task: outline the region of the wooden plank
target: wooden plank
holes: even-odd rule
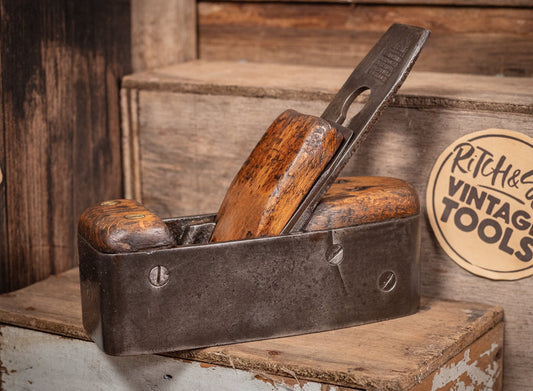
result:
[[[201,61],[132,76],[123,81],[126,87],[135,88],[139,95],[139,118],[140,155],[137,164],[142,173],[142,196],[144,204],[161,216],[175,216],[216,211],[232,178],[259,138],[279,113],[290,107],[309,114],[321,113],[349,73],[349,69],[327,68],[267,64],[213,63]],[[413,184],[421,196],[425,194],[427,178],[436,158],[444,148],[462,135],[486,128],[507,128],[533,136],[530,124],[533,111],[533,78],[507,78],[414,72],[407,80],[393,106],[387,109],[373,131],[341,175],[377,175],[401,178]],[[533,314],[516,298],[533,293],[528,279],[510,282],[492,281],[477,277],[460,268],[436,245],[430,229],[424,220],[422,226],[422,292],[427,295],[455,299],[480,301],[503,305],[506,312],[505,389],[525,389],[533,380],[527,368],[533,366],[533,355],[530,349],[533,331]],[[422,210],[425,210],[425,197],[422,197]]]
[[[61,274],[50,277],[20,290],[0,295],[0,323],[9,324],[81,339],[90,340],[83,328],[81,317],[82,318],[78,268],[75,268]]]
[[[8,252],[8,241],[7,218],[6,189],[5,166],[6,168],[5,149],[5,137],[4,114],[3,110],[0,110],[0,192],[0,257],[5,256]],[[4,261],[5,262],[0,262],[0,287],[5,286],[9,278],[9,268],[8,263]],[[0,107],[4,108],[3,101],[3,97],[1,93],[2,89],[2,52],[0,48]],[[0,21],[2,17],[2,12],[0,7]]]
[[[372,46],[392,23],[404,23],[418,25],[432,30],[432,34],[415,68],[420,71],[516,76],[533,76],[533,8],[514,8],[372,5],[304,3],[269,3],[201,2],[198,9],[199,47],[199,58],[207,60],[244,60],[258,62],[275,62],[293,64],[340,66],[353,66],[359,62]]]
[[[46,178],[46,174],[37,162],[45,160],[36,154],[37,150],[36,145],[47,145],[46,132],[38,132],[43,124],[45,107],[42,95],[32,94],[33,91],[43,91],[44,76],[42,68],[21,67],[16,52],[7,51],[3,47],[24,47],[25,59],[28,64],[42,64],[39,44],[42,25],[38,19],[42,9],[32,13],[22,20],[21,12],[22,4],[18,3],[20,8],[15,8],[15,3],[3,4],[0,24],[2,43],[2,88],[3,100],[6,185],[6,200],[10,213],[6,214],[8,227],[7,235],[9,246],[6,253],[1,255],[2,263],[7,266],[7,273],[2,275],[2,291],[29,284],[32,278],[41,278],[50,274],[50,262],[32,265],[28,259],[48,259],[48,254],[46,230],[44,226],[49,218],[46,210],[46,200],[34,195],[42,194]],[[31,216],[30,209],[40,213],[41,217],[30,223],[27,217]],[[24,34],[17,35],[14,30],[18,30],[24,22],[33,28],[24,29]],[[31,243],[31,250],[29,246],[17,245],[16,241],[27,244]],[[25,97],[26,87],[30,90],[26,101]],[[11,185],[16,176],[21,179]],[[16,19],[20,23],[12,23]],[[8,17],[12,22],[7,23]]]
[[[444,365],[450,359],[465,349],[502,321],[503,313],[500,307],[481,304],[424,299],[420,311],[415,315],[389,321],[320,333],[179,352],[168,354],[173,357],[227,366],[269,376],[295,377],[301,381],[311,381],[372,390],[379,389],[401,390],[408,389]],[[0,296],[0,323],[30,328],[83,339],[87,338],[81,324],[81,315],[78,271],[74,269],[18,291]]]
[[[138,114],[138,92],[135,88],[121,89],[121,105],[122,121],[121,125],[122,133],[122,153],[124,184],[124,198],[141,200],[141,183],[139,159],[139,142],[138,127],[139,123]]]
[[[504,326],[502,322],[495,326],[495,327],[440,368],[432,374],[419,382],[411,391],[435,391],[440,390],[461,389],[461,387],[475,387],[476,390],[502,390],[502,356]]]
[[[136,73],[125,77],[122,86],[128,89],[167,92],[265,98],[305,101],[322,101],[325,108],[354,68],[334,68],[323,66],[293,65],[268,63],[247,63],[227,61],[207,61],[199,60],[145,72]],[[485,110],[533,114],[532,80],[528,78],[477,76],[414,71],[406,80],[392,106],[419,108],[454,108],[470,110]],[[130,98],[137,104],[138,97]],[[134,120],[140,121],[137,115]],[[134,112],[138,114],[139,107]]]
[[[196,44],[196,2],[192,0],[131,0],[132,22],[131,26],[132,48],[132,67],[136,72],[196,59],[197,55]]]
[[[118,92],[119,78],[129,70],[129,36],[115,26],[129,26],[129,3],[117,0],[74,4],[56,1],[36,5],[31,2],[34,12],[27,12],[30,2],[2,2],[0,34],[1,39],[2,109],[4,117],[5,179],[4,191],[8,210],[6,214],[8,247],[0,256],[3,272],[0,278],[0,292],[9,291],[70,268],[76,264],[75,240],[77,218],[85,208],[100,199],[120,196],[122,192],[120,154]]]
[[[474,323],[490,325],[488,330],[483,327],[482,335],[499,322],[494,318],[488,321],[486,313],[474,321],[483,312],[482,307],[471,307],[466,311],[459,302],[441,302],[428,299],[423,302],[421,311],[416,315],[379,323],[317,334],[306,335],[196,350],[190,352],[190,356],[181,356],[202,360],[207,362],[272,372],[277,374],[294,373],[296,377],[304,379],[319,379],[326,383],[361,388],[369,390],[400,390],[412,388],[419,379],[423,379],[446,363],[450,359],[476,340],[472,335],[465,336],[463,327],[475,329]],[[453,348],[446,345],[452,341]]]
[[[397,5],[422,5],[426,6],[435,5],[458,6],[474,6],[487,7],[491,6],[508,7],[532,7],[533,3],[529,0],[355,0],[357,1],[349,0],[278,0],[282,2],[316,2],[339,3],[362,4],[375,4],[380,5],[384,4]],[[267,2],[272,0],[227,0],[236,2],[247,1],[252,1]]]

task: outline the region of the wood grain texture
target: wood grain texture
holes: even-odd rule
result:
[[[86,340],[90,340],[83,328],[81,302],[79,283],[79,270],[75,268],[68,271],[48,278],[17,291],[0,295],[0,323],[9,324],[49,332],[60,335]]]
[[[132,67],[135,72],[197,59],[196,24],[196,2],[192,0],[131,0],[131,13]]]
[[[259,98],[272,98],[297,101],[324,102],[320,108],[324,108],[337,92],[351,72],[352,68],[335,68],[324,66],[294,65],[266,63],[246,63],[227,61],[207,61],[200,60],[126,76],[123,81],[123,87],[128,90],[168,92]],[[478,76],[428,72],[413,72],[409,76],[392,102],[392,106],[412,108],[445,108],[484,111],[492,111],[533,114],[533,98],[530,92],[533,85],[532,78]],[[137,121],[143,120],[138,118],[139,110],[144,111],[142,107],[135,106],[130,109],[135,112]],[[173,104],[169,103],[160,109],[161,116]],[[138,96],[136,96],[133,103],[138,106]],[[355,102],[365,102],[358,98]]]
[[[503,356],[502,352],[504,343],[504,324],[501,322],[471,345],[458,354],[439,369],[424,379],[416,379],[420,382],[412,388],[412,391],[440,391],[458,389],[465,387],[473,387],[472,390],[489,390],[498,391],[502,390],[503,360]]]
[[[304,230],[313,231],[352,226],[411,216],[420,212],[420,204],[416,190],[407,183],[399,179],[382,177],[339,177],[331,186],[315,209]]]
[[[313,185],[333,156],[343,140],[343,134],[319,117],[305,115],[292,110],[286,110],[270,125],[233,180],[223,200],[216,217],[216,226],[211,238],[211,242],[217,242],[267,236],[279,235]]]
[[[96,250],[106,253],[112,253],[131,252],[155,248],[167,247],[177,244],[166,224],[157,216],[135,201],[124,199],[116,199],[102,202],[87,209],[81,215],[78,226],[78,233],[84,237]]]
[[[358,4],[381,5],[385,4],[396,5],[422,5],[426,6],[435,5],[460,6],[480,6],[485,7],[489,6],[512,7],[531,7],[532,5],[530,0],[357,0],[355,3]],[[282,2],[308,2],[312,3],[315,2],[340,3],[354,3],[353,1],[349,0],[279,0]],[[237,2],[246,1],[271,1],[269,0],[228,0]]]
[[[4,115],[3,110],[0,110],[0,169],[1,173],[0,188],[0,256],[5,257],[8,252],[8,237],[7,214],[5,169],[6,165],[5,140]],[[0,261],[0,276],[8,276],[10,268],[8,262],[4,261]],[[0,50],[0,86],[2,86],[2,76],[1,47]],[[0,277],[0,287],[4,286],[6,277]],[[3,108],[3,101],[0,95],[0,104]],[[0,9],[0,19],[1,17],[1,7]],[[0,291],[2,293],[5,289]],[[0,94],[2,89],[0,88]]]
[[[434,299],[423,299],[421,310],[415,315],[389,321],[326,332],[187,351],[168,353],[173,357],[242,369],[256,373],[285,377],[289,375],[303,382],[308,380],[329,384],[344,385],[351,388],[370,390],[384,389],[393,390],[408,390],[443,366],[452,358],[473,344],[489,332],[492,339],[488,345],[501,343],[502,308],[482,304],[453,302]],[[88,339],[82,327],[78,271],[74,269],[59,276],[55,276],[19,291],[0,296],[0,322],[82,339]],[[491,334],[495,328],[499,331]],[[496,349],[491,357],[498,353]]]
[[[266,128],[280,112],[289,107],[308,114],[320,113],[345,79],[350,69],[326,68],[272,64],[206,63],[201,61],[128,77],[123,84],[139,89],[139,114],[140,158],[138,162],[142,175],[142,197],[146,206],[161,216],[175,216],[202,213],[211,213],[217,209],[231,180],[254,145]],[[387,109],[371,133],[340,175],[383,176],[400,178],[410,183],[421,195],[425,194],[429,173],[438,155],[457,138],[471,132],[488,128],[507,128],[533,136],[530,124],[533,113],[533,78],[499,78],[480,76],[414,72],[406,80],[392,106]],[[452,262],[440,248],[424,218],[422,222],[422,268],[421,281],[423,294],[451,299],[472,300],[503,305],[506,312],[506,345],[504,351],[504,385],[506,390],[526,390],[533,380],[529,370],[533,365],[533,355],[530,348],[533,341],[533,313],[526,308],[527,298],[533,293],[529,279],[508,282],[487,280],[470,274]],[[240,133],[235,132],[243,122],[248,126]],[[425,201],[423,196],[421,209],[425,214]],[[361,107],[360,102],[354,104],[354,108]],[[171,182],[174,186],[162,186]]]
[[[4,180],[3,189],[7,206],[7,248],[0,256],[3,272],[0,276],[0,291],[13,290],[74,266],[77,262],[75,248],[77,218],[85,208],[99,200],[117,197],[122,193],[120,155],[118,90],[119,78],[129,70],[130,57],[129,22],[129,2],[115,0],[83,3],[53,1],[45,3],[2,1],[0,34],[2,86],[3,136],[5,152]]]
[[[468,309],[461,309],[461,304],[428,299],[423,301],[421,311],[415,315],[385,322],[362,326],[314,334],[202,349],[183,353],[180,357],[199,360],[250,369],[266,371],[281,374],[285,372],[293,373],[300,379],[318,379],[326,383],[352,387],[367,390],[407,390],[414,386],[419,378],[424,378],[440,367],[459,352],[501,321],[495,312],[482,310],[482,305],[474,305]],[[476,331],[470,335],[464,334],[467,329]]]
[[[130,89],[122,89],[120,98],[121,112],[121,125],[122,135],[121,139],[122,147],[122,164],[124,180],[124,197],[130,199],[135,199],[140,200],[141,196],[141,188],[140,167],[137,163],[139,160],[139,142],[138,127],[139,123],[138,114],[138,102],[139,98],[137,89],[132,88]]]
[[[259,62],[274,62],[294,64],[323,65],[326,58],[329,66],[343,66],[352,67],[361,60],[372,46],[392,23],[402,23],[415,25],[430,29],[432,34],[416,65],[415,70],[439,72],[516,76],[533,76],[533,3],[526,8],[456,7],[433,6],[367,5],[312,3],[274,3],[200,2],[198,7],[199,45],[199,58],[206,60],[240,60]]]

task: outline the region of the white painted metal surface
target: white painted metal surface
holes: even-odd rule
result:
[[[337,387],[322,386],[318,383],[308,382],[287,378],[274,377],[264,373],[246,371],[154,355],[146,356],[115,357],[106,355],[93,343],[10,326],[0,326],[0,355],[1,391],[22,390],[57,391],[62,390],[74,391],[89,390],[93,391],[170,390],[230,391],[239,390],[264,391],[272,390],[317,391],[337,391]]]

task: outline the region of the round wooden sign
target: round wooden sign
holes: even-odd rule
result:
[[[458,264],[470,272],[492,279],[503,280],[511,280],[527,277],[533,274],[533,139],[521,133],[500,129],[488,129],[467,135],[452,143],[438,158],[430,175],[426,196],[428,217],[436,237],[447,254]]]

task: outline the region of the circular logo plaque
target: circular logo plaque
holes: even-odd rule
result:
[[[434,166],[429,179],[426,197],[429,221],[440,244],[449,256],[458,264],[470,272],[492,279],[503,280],[511,280],[527,277],[533,274],[533,139],[521,133],[500,129],[488,129],[467,135],[457,140],[440,155]]]

